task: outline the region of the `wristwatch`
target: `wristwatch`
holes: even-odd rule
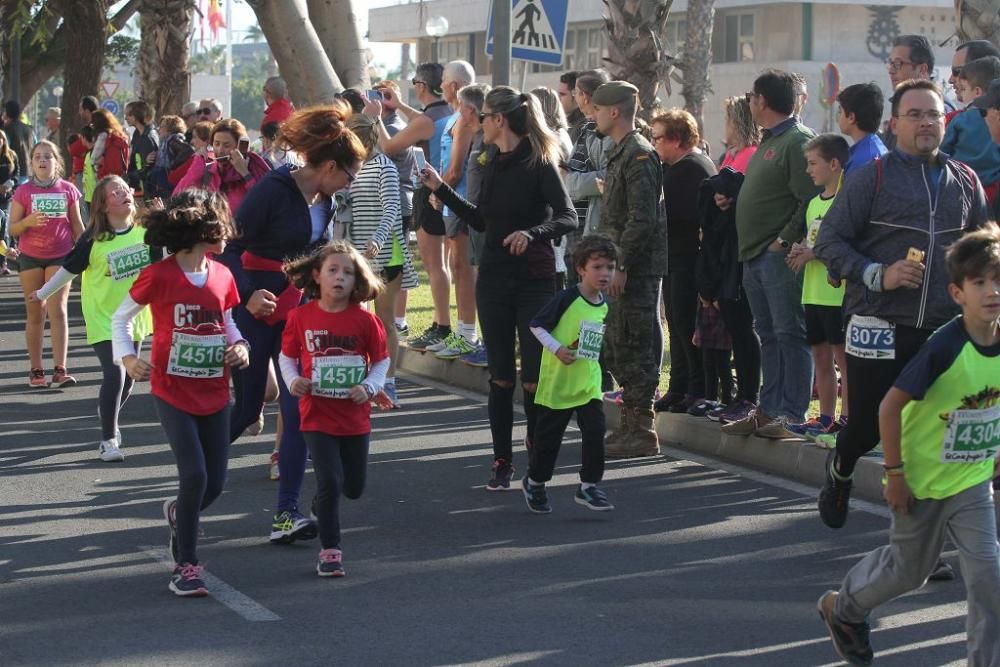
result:
[[[791,245],[788,241],[784,240],[779,236],[776,240],[780,246],[784,249],[788,249]]]

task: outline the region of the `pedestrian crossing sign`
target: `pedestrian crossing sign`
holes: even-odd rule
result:
[[[510,0],[512,4],[511,45],[511,54],[512,58],[552,65],[562,65],[563,51],[568,20],[568,8],[569,0]],[[492,20],[493,12],[491,7],[487,31],[486,54],[493,56],[494,31]]]

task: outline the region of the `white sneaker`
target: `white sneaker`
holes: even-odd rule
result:
[[[99,448],[99,458],[105,462],[118,462],[123,461],[124,455],[119,447],[118,442],[114,439],[110,440],[101,440]]]

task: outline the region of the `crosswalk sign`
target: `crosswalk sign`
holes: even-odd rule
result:
[[[511,45],[511,54],[512,58],[552,65],[562,65],[563,51],[568,20],[568,8],[569,0],[509,0],[512,4]],[[493,12],[491,7],[487,33],[486,53],[492,56],[493,52],[494,31],[492,20]]]

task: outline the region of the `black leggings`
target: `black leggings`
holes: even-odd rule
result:
[[[551,479],[567,425],[575,412],[578,426],[582,434],[582,464],[580,472],[581,482],[596,484],[600,482],[603,476],[605,465],[604,440],[606,424],[602,400],[596,399],[578,407],[565,409],[554,409],[543,406],[536,406],[537,420],[535,431],[535,439],[529,453],[530,463],[528,473],[531,480],[544,484]]]
[[[705,376],[705,392],[704,397],[709,400],[719,400],[724,404],[729,404],[732,399],[733,384],[732,371],[730,363],[730,350],[708,349],[703,348],[701,352]]]
[[[666,277],[662,292],[663,304],[668,327],[670,356],[670,378],[668,391],[685,394],[695,398],[705,397],[705,380],[701,354],[691,341],[695,330],[698,299],[698,294],[695,282],[695,271],[691,270],[670,271]]]
[[[119,410],[129,398],[134,382],[122,366],[114,362],[111,341],[101,341],[92,345],[102,369],[103,378],[99,393],[99,402],[98,406],[101,423],[101,440],[109,440],[114,438],[118,427]],[[135,354],[139,354],[141,343],[137,342],[135,346]]]
[[[302,432],[312,458],[317,485],[314,509],[318,522],[322,549],[340,548],[341,530],[339,512],[340,493],[348,498],[357,499],[362,495],[366,481],[370,434],[354,436],[335,436],[317,432]]]
[[[724,323],[732,338],[732,354],[737,383],[737,391],[736,400],[744,400],[757,404],[761,382],[761,351],[760,340],[754,328],[754,320],[747,300],[744,296],[738,300],[720,299],[719,304]]]
[[[852,475],[858,460],[879,443],[879,409],[882,400],[906,365],[916,354],[933,331],[897,325],[895,358],[891,360],[860,359],[851,355],[846,355],[847,365],[846,373],[850,388],[847,411],[850,417],[846,426],[838,433],[836,449],[837,453],[836,466],[837,472],[844,476]]]
[[[171,448],[175,456],[179,477],[179,489],[177,497],[176,516],[177,537],[180,563],[197,564],[196,546],[199,516],[221,493],[226,480],[229,448],[229,429],[230,409],[228,405],[218,412],[208,415],[193,415],[181,410],[158,397],[154,397],[157,412]]]

